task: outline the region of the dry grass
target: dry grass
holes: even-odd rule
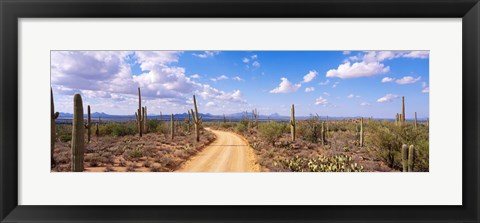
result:
[[[150,133],[143,135],[140,139],[139,135],[113,136],[92,137],[92,142],[85,144],[86,148],[84,160],[85,171],[106,172],[124,172],[122,171],[137,172],[149,171],[156,172],[165,172],[174,171],[182,165],[186,161],[200,151],[215,139],[215,135],[205,130],[201,130],[200,142],[196,142],[193,133],[178,132],[173,140],[170,139],[170,135],[159,133]],[[51,171],[60,172],[69,172],[71,167],[70,161],[71,157],[70,142],[57,141],[55,145],[54,157],[56,164]]]

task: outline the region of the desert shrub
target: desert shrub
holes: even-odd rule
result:
[[[259,129],[260,137],[262,138],[269,143],[271,143],[274,147],[276,141],[280,138],[286,127],[284,123],[280,123],[271,121],[272,122],[269,122],[263,123],[259,125]]]
[[[157,120],[148,120],[147,123],[149,131],[154,132],[155,132],[155,131],[157,128],[159,124],[159,121]]]
[[[170,134],[170,122],[163,121],[158,123],[155,129],[155,132],[162,134]]]
[[[308,141],[313,143],[317,143],[321,133],[321,122],[317,114],[317,116],[310,115],[310,118],[307,120],[305,120],[305,125],[304,127],[305,129],[302,135],[304,139]]]
[[[105,135],[115,136],[119,137],[117,136],[135,135],[137,132],[137,127],[135,123],[133,122],[122,123],[112,122],[108,122],[110,123],[103,124],[99,126],[99,132],[101,136],[107,136]]]
[[[59,140],[62,142],[67,142],[71,141],[72,135],[72,126],[69,124],[57,124],[56,127],[56,134],[57,140]]]
[[[240,133],[244,133],[248,131],[248,128],[250,120],[246,119],[243,119],[236,123],[236,125],[235,130]]]

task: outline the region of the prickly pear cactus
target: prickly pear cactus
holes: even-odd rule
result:
[[[84,145],[85,141],[84,136],[84,127],[83,108],[83,104],[82,99],[80,94],[74,94],[74,112],[73,119],[72,136],[71,145],[72,153],[71,164],[72,172],[82,172],[84,168],[83,164],[84,158]]]

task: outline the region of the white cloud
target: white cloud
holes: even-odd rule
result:
[[[313,87],[307,87],[306,89],[305,87],[305,92],[308,92],[306,93],[311,92],[312,92],[316,89]]]
[[[252,64],[253,67],[255,68],[259,68],[261,66],[259,62],[258,61],[254,61]]]
[[[315,102],[315,105],[324,105],[328,104],[328,100],[320,96],[320,97],[317,98]]]
[[[229,93],[216,89],[206,84],[205,85],[201,85],[201,87],[199,90],[199,94],[202,98],[207,99],[213,99],[221,101],[231,102],[238,103],[246,103],[246,101],[242,98],[242,94],[240,90],[236,90]]]
[[[194,74],[190,76],[190,78],[197,79],[201,78],[202,77],[198,74]]]
[[[363,102],[359,104],[362,106],[371,106],[371,104],[366,102]]]
[[[323,92],[324,95],[327,96],[332,96],[327,92]]]
[[[203,51],[205,52],[201,54],[197,54],[193,53],[192,55],[200,58],[205,58],[212,57],[220,53],[220,51]]]
[[[336,88],[338,86],[339,82],[335,82],[332,86],[332,89]]]
[[[409,52],[404,54],[403,57],[408,58],[417,58],[424,59],[429,58],[429,51],[411,51]]]
[[[352,51],[343,51],[343,55],[349,55],[351,52]]]
[[[287,78],[283,77],[281,78],[281,82],[278,87],[270,91],[270,93],[292,93],[297,91],[301,86],[301,84],[292,84]]]
[[[385,95],[385,96],[378,99],[377,102],[383,103],[386,102],[391,102],[395,99],[399,97],[398,95],[392,94],[389,94]]]
[[[219,76],[215,78],[210,78],[211,81],[215,82],[223,80],[225,80],[229,79],[226,75],[223,75]]]
[[[423,88],[421,92],[422,93],[429,93],[429,87],[426,82],[422,82],[422,88]]]
[[[418,82],[421,78],[420,76],[416,78],[415,78],[411,76],[406,76],[400,79],[397,79],[395,82],[398,84],[404,85],[405,84],[412,84]]]
[[[243,58],[242,61],[244,63],[249,63],[250,60],[247,58]]]
[[[206,103],[206,107],[213,107],[217,105],[215,103],[210,101],[211,102]]]
[[[350,99],[355,98],[360,98],[360,96],[358,95],[351,94],[346,97]]]
[[[318,83],[320,84],[318,85],[324,85],[322,86],[329,84],[330,82],[331,81],[327,79],[326,81]]]
[[[389,72],[390,67],[386,67],[382,64],[377,62],[368,63],[362,62],[357,62],[352,64],[349,62],[342,64],[336,69],[331,69],[326,73],[326,77],[338,77],[342,79],[354,78],[363,77],[369,77]]]
[[[256,55],[252,55],[251,58],[252,59],[254,60],[258,58],[258,56]]]
[[[232,78],[233,80],[240,81],[245,81],[243,79],[238,76],[236,76]]]
[[[317,75],[318,74],[317,71],[313,70],[311,71],[309,71],[303,78],[303,83],[307,83],[313,80]]]
[[[381,81],[381,83],[386,83],[393,82],[395,79],[396,78],[384,77]]]

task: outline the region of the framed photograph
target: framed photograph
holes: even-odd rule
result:
[[[475,0],[461,1],[425,0],[407,1],[228,1],[96,1],[80,0],[39,1],[1,1],[0,120],[1,222],[186,222],[275,222],[279,221],[320,222],[479,222],[479,153],[478,149],[479,29],[480,4]]]

